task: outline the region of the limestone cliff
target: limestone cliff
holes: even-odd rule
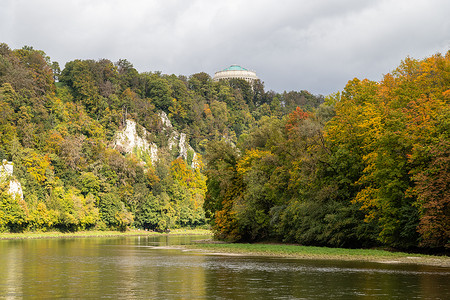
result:
[[[126,153],[133,153],[140,152],[149,154],[152,164],[158,160],[158,148],[156,144],[147,142],[147,138],[150,133],[144,128],[138,133],[136,129],[138,125],[134,120],[127,119],[125,128],[121,131],[117,132],[115,137],[114,148],[120,149]],[[198,167],[198,157],[193,148],[189,144],[186,139],[186,133],[179,133],[172,125],[166,113],[162,111],[158,114],[161,120],[162,129],[167,139],[168,150],[172,152],[174,149],[177,154],[178,152],[178,157],[182,157],[186,161],[191,160],[191,167],[194,168]]]
[[[22,201],[23,199],[23,191],[20,183],[13,175],[13,163],[5,160],[4,159],[0,165],[0,182],[10,181],[9,182],[9,188],[8,192],[12,195],[19,196]]]
[[[116,135],[114,147],[122,150],[127,153],[131,153],[134,151],[140,151],[144,152],[149,153],[152,163],[157,162],[157,154],[158,150],[157,146],[153,143],[149,143],[146,138],[148,133],[144,127],[140,136],[136,129],[137,124],[134,120],[127,119],[125,128],[121,131],[117,132]]]

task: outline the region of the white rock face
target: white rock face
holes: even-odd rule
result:
[[[149,143],[138,135],[136,131],[136,123],[132,120],[126,120],[126,125],[123,131],[116,134],[116,146],[121,146],[126,153],[131,153],[135,147],[143,149],[149,149]],[[146,132],[144,128],[144,135]]]
[[[192,151],[194,153],[192,162],[191,167],[195,168],[199,165],[196,163],[194,163],[196,156],[196,154],[193,148],[187,143],[186,139],[186,135],[185,133],[181,133],[181,134],[176,131],[172,131],[172,132],[169,138],[168,144],[169,150],[171,150],[175,147],[179,147],[177,148],[179,154],[178,157],[182,157],[183,159],[187,160],[188,155],[188,151]]]
[[[15,195],[19,196],[22,201],[23,199],[23,191],[20,182],[16,179],[14,179],[10,181],[9,192],[11,195]]]
[[[139,136],[136,130],[136,123],[132,120],[126,120],[126,126],[123,131],[116,133],[115,147],[122,147],[126,153],[132,153],[134,149],[138,149],[144,152],[149,152],[151,159],[152,163],[157,162],[157,153],[158,151],[157,147],[153,142],[152,144],[148,143],[146,139]],[[145,128],[143,128],[143,132],[144,138],[148,134]]]
[[[193,157],[192,161],[191,166],[193,169],[197,169],[200,166],[198,161],[198,157],[196,152],[195,151]]]
[[[13,163],[11,162],[9,162],[5,160],[3,160],[2,166],[4,170],[5,173],[6,171],[6,175],[13,176]]]
[[[156,145],[152,143],[150,149],[150,156],[152,163],[156,162],[158,159],[158,149]]]
[[[114,148],[120,147],[127,153],[131,153],[136,149],[149,153],[153,164],[158,160],[158,147],[153,143],[148,143],[145,138],[148,133],[144,127],[142,133],[143,137],[139,136],[136,130],[136,123],[132,120],[126,120],[126,126],[123,131],[116,133],[115,143]],[[193,149],[186,140],[187,140],[186,133],[180,133],[174,129],[166,113],[162,111],[159,114],[163,125],[163,129],[166,134],[168,141],[167,145],[170,151],[176,147],[179,156],[186,160],[188,156],[188,152],[191,151],[194,153],[192,160],[191,167],[196,168],[199,166],[198,157]]]
[[[180,134],[179,145],[179,157],[181,157],[186,160],[187,160],[188,155],[188,151],[194,152],[193,153],[192,161],[191,163],[191,167],[195,169],[196,168],[199,166],[197,160],[198,158],[196,153],[192,147],[186,142],[186,134],[182,133]]]
[[[186,161],[188,156],[188,151],[192,151],[194,153],[191,165],[192,168],[196,168],[200,166],[199,165],[197,160],[198,158],[193,148],[189,144],[186,140],[186,134],[177,132],[173,127],[165,112],[161,111],[159,115],[164,126],[163,129],[170,132],[168,140],[168,147],[171,151],[174,147],[178,147],[179,156],[177,157],[182,157]]]
[[[159,115],[164,126],[168,128],[172,128],[172,125],[167,115],[164,111],[161,111],[159,114]]]
[[[16,179],[14,178],[13,173],[13,163],[5,160],[4,159],[2,163],[0,166],[0,181],[4,182],[5,181],[9,179],[9,188],[8,193],[14,196],[14,195],[19,196],[22,201],[23,199],[23,191],[20,182]]]
[[[186,135],[185,133],[181,133],[180,135],[179,144],[178,143],[179,149],[179,156],[183,157],[185,159],[187,158],[187,154],[186,139]]]
[[[172,151],[173,147],[178,146],[179,142],[178,143],[179,137],[179,133],[176,131],[172,131],[168,140],[168,147],[170,151],[171,149]]]

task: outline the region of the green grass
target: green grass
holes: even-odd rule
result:
[[[52,231],[48,232],[35,232],[13,233],[0,233],[0,240],[9,239],[29,239],[52,238],[61,238],[84,237],[102,237],[125,236],[134,236],[167,235],[211,235],[211,231],[204,229],[175,229],[168,233],[161,233],[149,231],[139,230],[129,230],[124,232],[116,231],[89,231],[67,232]]]
[[[393,252],[375,249],[355,249],[335,248],[306,246],[283,244],[266,244],[220,243],[201,242],[193,245],[184,245],[181,247],[216,253],[267,256],[309,259],[357,260],[378,262],[422,264],[450,268],[450,257],[446,256],[441,257],[419,254],[415,254],[400,252]],[[63,233],[58,231],[46,232],[4,233],[0,233],[0,240],[11,239],[34,239],[57,238],[101,237],[134,236],[182,235],[212,235],[211,230],[201,229],[182,229],[174,229],[169,233],[162,233],[140,230],[131,230],[123,232],[117,231],[84,231]]]
[[[402,252],[392,252],[383,250],[371,249],[356,249],[334,248],[323,247],[305,246],[296,245],[276,244],[242,244],[238,243],[222,244],[210,244],[206,243],[204,244],[199,244],[195,245],[203,249],[214,250],[218,250],[230,252],[247,253],[263,253],[269,255],[284,255],[288,256],[293,255],[318,255],[316,256],[327,255],[373,256],[392,257],[404,257],[411,256],[411,254]],[[426,256],[419,254],[414,254],[414,256]]]
[[[235,243],[229,244],[203,243],[199,243],[194,245],[187,245],[186,248],[199,249],[209,252],[226,254],[229,253],[247,255],[286,257],[308,259],[356,260],[389,263],[409,263],[430,265],[444,267],[450,267],[450,257],[446,256],[435,256],[420,254],[414,254],[402,252],[392,252],[384,250],[374,249],[357,249],[335,248],[307,246],[280,244],[245,244]]]

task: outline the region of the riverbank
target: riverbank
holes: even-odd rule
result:
[[[168,232],[159,232],[140,230],[130,230],[122,232],[120,231],[89,231],[67,232],[52,231],[48,232],[35,232],[13,233],[0,233],[0,240],[25,239],[37,239],[60,238],[73,238],[96,237],[109,237],[132,236],[150,236],[173,235],[212,235],[211,230],[201,229],[175,229]]]
[[[185,251],[196,251],[212,255],[260,256],[265,256],[289,258],[306,259],[340,260],[347,261],[363,261],[394,264],[415,264],[426,265],[450,268],[450,257],[446,256],[435,256],[419,254],[414,254],[402,252],[393,252],[375,249],[353,249],[318,247],[283,244],[259,244],[227,243],[217,242],[210,240],[202,240],[192,245],[183,245],[171,247],[181,249]],[[56,231],[44,232],[6,233],[0,233],[0,240],[33,239],[70,238],[105,237],[138,236],[191,235],[212,235],[211,230],[201,229],[175,229],[167,233],[163,233],[141,230],[129,230],[124,232],[116,231],[95,231],[61,232]]]
[[[398,252],[392,252],[383,250],[371,249],[356,249],[334,248],[293,245],[279,244],[245,244],[213,243],[205,241],[200,241],[196,244],[183,246],[183,248],[189,251],[199,251],[215,255],[234,255],[257,256],[266,256],[290,258],[307,259],[341,260],[352,261],[363,261],[394,264],[417,264],[435,266],[439,267],[450,268],[450,257],[446,256],[436,256]]]

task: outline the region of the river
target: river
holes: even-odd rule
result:
[[[80,299],[92,298],[129,299],[333,299],[450,299],[450,269],[418,265],[373,263],[367,262],[294,259],[209,254],[198,251],[186,251],[164,247],[191,243],[195,240],[204,239],[204,236],[158,236],[148,237],[73,238],[67,239],[0,240],[0,299],[31,298],[42,299],[57,298]]]

